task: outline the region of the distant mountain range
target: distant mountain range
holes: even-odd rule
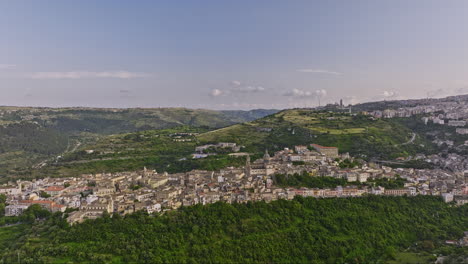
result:
[[[271,110],[259,109],[244,111],[221,111],[198,109],[176,108],[131,108],[127,109],[109,108],[46,108],[24,107],[0,107],[0,125],[7,125],[12,123],[27,122],[33,122],[42,126],[68,133],[73,133],[88,132],[100,134],[112,134],[129,132],[152,129],[163,129],[182,125],[199,126],[204,126],[214,128],[226,126],[242,122],[251,121],[280,111],[272,109]]]

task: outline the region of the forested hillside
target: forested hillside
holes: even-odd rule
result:
[[[62,134],[55,130],[40,126],[34,123],[24,122],[14,123],[8,125],[0,126],[0,153],[5,153],[13,151],[21,151],[42,154],[57,154],[64,150],[68,142],[67,136]]]
[[[208,157],[203,159],[193,159],[191,154],[195,152],[195,147],[201,143],[197,139],[196,134],[206,132],[207,128],[185,127],[178,127],[170,129],[152,130],[106,136],[91,144],[82,146],[75,151],[67,154],[57,161],[41,168],[23,171],[15,176],[19,178],[70,176],[79,176],[84,173],[113,172],[139,170],[144,167],[155,169],[160,172],[166,171],[170,173],[190,171],[194,169],[217,170],[231,165],[240,166],[245,164],[245,157],[232,157],[225,153]],[[183,141],[178,141],[177,134],[191,134],[183,137]]]
[[[226,111],[218,111],[198,109],[172,108],[138,109],[110,109],[88,108],[39,108],[17,107],[0,107],[0,180],[5,180],[5,176],[24,174],[26,169],[39,168],[55,162],[59,157],[76,150],[81,146],[95,143],[104,136],[115,134],[158,129],[164,129],[187,125],[208,130],[228,126],[236,123],[250,121],[277,112],[276,110]]]
[[[0,179],[11,170],[21,169],[32,165],[36,161],[60,154],[68,148],[69,140],[68,135],[61,133],[54,129],[41,126],[35,123],[23,121],[22,122],[0,125]]]
[[[16,107],[0,107],[0,123],[9,123],[23,121],[32,121],[44,127],[49,127],[60,131],[69,133],[90,132],[100,134],[113,134],[155,129],[169,128],[184,125],[199,127],[203,126],[213,128],[218,128],[242,122],[251,121],[277,112],[279,110],[265,110],[261,109],[246,111],[221,111],[198,109],[176,108],[131,108],[127,109],[85,108],[38,108]]]
[[[261,202],[242,204],[215,203],[211,205],[186,207],[158,216],[149,216],[143,213],[137,213],[123,217],[116,215],[111,218],[105,217],[69,227],[59,215],[27,225],[19,238],[2,251],[2,261],[6,263],[14,262],[21,256],[21,263],[229,263],[379,263],[396,258],[399,252],[419,252],[451,254],[466,254],[466,248],[444,247],[443,241],[447,239],[459,239],[468,227],[468,206],[452,207],[435,197],[424,196],[412,197],[391,197],[370,196],[362,198],[331,199],[297,198],[292,201],[281,200],[270,203]]]

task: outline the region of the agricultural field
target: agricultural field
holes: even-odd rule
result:
[[[243,145],[251,151],[260,151],[265,148],[274,150],[298,144],[306,144],[315,143],[327,146],[334,146],[339,148],[341,152],[346,152],[366,158],[376,157],[390,159],[411,155],[417,152],[426,152],[431,150],[432,144],[423,137],[417,136],[413,144],[401,145],[411,140],[412,130],[397,122],[379,119],[375,120],[367,116],[325,112],[319,112],[303,109],[296,109],[292,110],[286,110],[258,120],[221,129],[202,134],[198,137],[201,142],[231,141]]]

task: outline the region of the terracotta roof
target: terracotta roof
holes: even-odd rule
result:
[[[21,203],[37,204],[52,204],[53,202],[54,201],[42,200],[23,200],[18,203]]]

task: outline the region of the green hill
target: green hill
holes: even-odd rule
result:
[[[426,152],[432,147],[430,142],[416,135],[415,140],[411,141],[413,135],[410,129],[398,122],[388,119],[374,119],[368,116],[325,112],[319,112],[303,109],[295,109],[293,110],[286,110],[254,121],[219,129],[202,134],[198,138],[202,143],[217,142],[234,142],[245,146],[247,151],[259,152],[265,149],[274,150],[299,144],[307,144],[314,143],[326,146],[334,146],[339,148],[341,152],[348,152],[353,155],[365,158],[392,159],[401,156],[405,157],[420,152]]]
[[[260,118],[278,111],[279,110],[265,110],[261,109],[246,111],[220,111],[200,109],[174,108],[136,108],[122,109],[100,108],[39,108],[17,107],[0,107],[0,124],[9,124],[24,121],[34,122],[42,126],[51,128],[62,132],[71,133],[89,132],[100,134],[111,134],[124,133],[154,129],[161,129],[187,125],[199,127],[204,126],[212,128],[222,127],[241,122],[251,121]]]
[[[24,173],[24,169],[30,167],[40,167],[55,161],[59,157],[78,149],[82,146],[93,144],[109,135],[159,129],[165,129],[188,125],[195,127],[202,127],[206,130],[228,126],[236,123],[250,121],[269,114],[277,112],[277,110],[225,111],[180,108],[130,109],[69,108],[0,107],[0,179],[10,176]]]
[[[375,120],[367,116],[331,113],[300,109],[287,110],[247,123],[237,124],[215,130],[205,128],[185,126],[168,129],[143,131],[105,136],[94,142],[80,146],[77,150],[66,154],[59,160],[39,169],[27,170],[18,173],[16,177],[73,176],[77,176],[83,173],[109,172],[141,169],[144,166],[161,171],[167,171],[171,173],[188,171],[194,169],[204,169],[213,170],[232,165],[240,165],[244,163],[244,159],[231,157],[226,153],[222,153],[202,159],[192,159],[191,155],[197,146],[210,143],[227,142],[234,142],[242,146],[244,151],[259,155],[266,149],[273,151],[296,145],[315,143],[327,146],[338,146],[341,152],[348,152],[354,156],[369,159],[393,159],[397,157],[430,151],[432,146],[425,138],[418,135],[413,138],[412,130],[403,125],[399,120],[383,119]],[[179,138],[173,136],[178,133],[193,133]]]
[[[226,154],[217,155],[202,159],[192,159],[192,154],[196,146],[200,144],[195,134],[206,132],[207,128],[195,128],[186,126],[169,129],[143,131],[130,133],[112,135],[100,138],[96,143],[81,146],[76,151],[68,153],[61,158],[41,168],[23,170],[14,176],[20,178],[55,176],[78,176],[84,173],[113,172],[121,171],[138,170],[145,166],[160,171],[166,171],[172,173],[197,169],[216,170],[231,165],[242,165],[245,159],[232,157]],[[181,137],[178,133],[190,133]]]
[[[0,125],[0,178],[2,173],[11,168],[11,169],[22,168],[26,166],[30,166],[34,161],[44,159],[50,156],[57,155],[63,152],[67,148],[69,141],[68,136],[63,134],[56,130],[41,126],[35,123],[22,121],[23,122],[12,123],[5,125]]]

